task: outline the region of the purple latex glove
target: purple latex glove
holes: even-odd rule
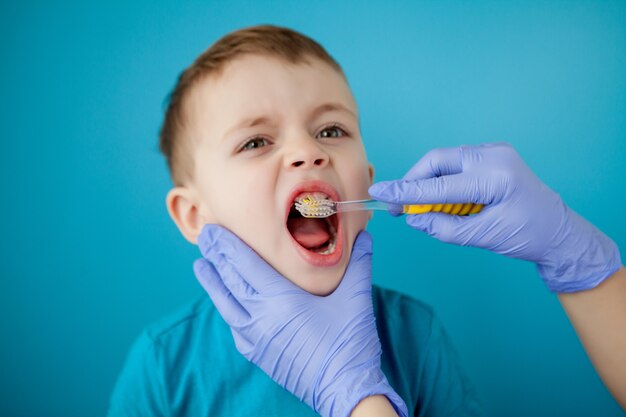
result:
[[[282,276],[233,233],[217,225],[205,225],[198,239],[198,245],[203,256],[193,264],[196,276],[231,329],[237,349],[247,359],[258,366],[275,381],[295,395],[323,416],[348,416],[359,401],[368,396],[381,394],[387,397],[400,416],[409,416],[406,405],[390,386],[380,367],[381,347],[377,332],[371,294],[371,268],[372,244],[370,235],[363,230],[356,238],[348,267],[338,288],[326,297],[315,296],[303,290]]]
[[[417,162],[400,181],[387,181],[376,183],[368,190],[373,199],[396,204],[460,203],[472,202],[488,205],[479,213],[468,217],[434,213],[408,216],[406,220],[409,225],[447,243],[484,248],[503,255],[535,262],[539,273],[552,292],[572,292],[593,288],[621,267],[620,253],[614,242],[595,227],[566,206],[557,193],[548,188],[527,166],[513,148],[504,142],[474,146],[434,149]]]

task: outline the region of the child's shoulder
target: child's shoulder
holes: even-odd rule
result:
[[[153,342],[159,343],[174,338],[188,337],[202,330],[206,330],[207,324],[216,321],[220,318],[216,316],[217,312],[210,300],[209,297],[203,294],[196,299],[190,301],[150,324],[144,330],[144,334]]]
[[[378,314],[385,314],[391,316],[411,317],[422,318],[429,320],[435,315],[434,310],[430,305],[409,295],[394,290],[381,287],[377,285],[373,285],[372,293],[374,308]]]
[[[430,342],[433,334],[433,328],[438,326],[438,318],[434,310],[430,305],[411,296],[394,290],[373,286],[373,305],[380,337],[382,343],[401,344],[407,347],[410,352],[416,349],[421,349]]]
[[[196,299],[189,302],[147,326],[143,332],[144,340],[150,344],[163,346],[175,344],[185,341],[186,346],[194,339],[200,337],[204,341],[208,337],[215,339],[230,338],[230,330],[211,301],[209,297],[203,294]],[[394,290],[373,285],[372,290],[373,305],[378,324],[389,329],[404,329],[405,333],[410,327],[421,334],[430,327],[436,315],[432,307],[426,303],[411,296]]]

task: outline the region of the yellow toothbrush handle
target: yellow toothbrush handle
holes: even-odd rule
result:
[[[407,205],[403,205],[403,214],[421,214],[431,212],[440,212],[453,215],[468,215],[475,214],[481,211],[484,205],[480,204],[468,203],[463,204],[459,203],[460,204],[427,204]]]

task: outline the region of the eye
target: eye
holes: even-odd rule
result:
[[[246,141],[239,149],[240,153],[242,151],[249,151],[263,147],[269,145],[269,141],[267,139],[260,137],[255,137]]]
[[[318,133],[317,137],[322,138],[333,138],[347,136],[347,133],[341,128],[337,125],[333,125],[325,128]]]

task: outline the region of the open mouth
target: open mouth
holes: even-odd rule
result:
[[[340,195],[332,185],[322,180],[307,180],[296,185],[291,191],[285,203],[285,231],[288,235],[299,256],[310,265],[317,267],[333,267],[340,263],[344,256],[344,238],[342,212],[325,218],[305,218],[295,208],[295,202],[300,200],[310,195],[320,199],[330,199],[334,201],[340,201]]]
[[[310,252],[320,255],[330,255],[334,253],[337,248],[338,224],[338,218],[336,214],[325,218],[304,218],[299,211],[295,209],[295,202],[300,200],[305,197],[312,194],[317,198],[330,198],[325,193],[319,192],[306,192],[298,195],[293,202],[287,220],[287,229],[295,241],[303,248]]]

